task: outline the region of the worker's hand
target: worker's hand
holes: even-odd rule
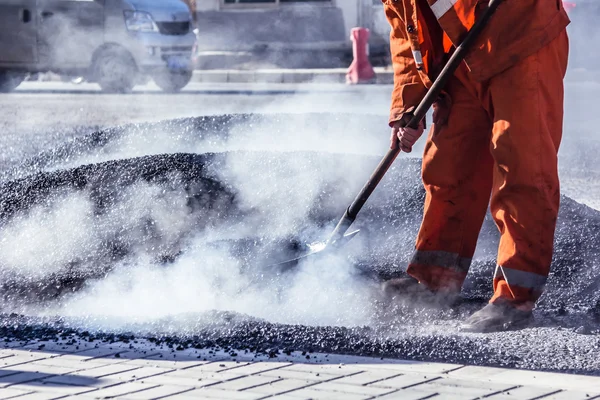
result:
[[[405,126],[407,122],[405,120],[401,120],[394,123],[392,127],[390,142],[390,148],[395,149],[399,146],[402,151],[407,153],[411,152],[413,146],[416,142],[422,135],[424,131],[424,121],[422,120],[419,125],[417,129],[415,129]]]

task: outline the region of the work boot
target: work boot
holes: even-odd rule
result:
[[[527,311],[521,310],[506,302],[488,303],[485,307],[471,315],[461,326],[461,331],[465,332],[482,333],[498,332],[507,330],[524,328],[532,322],[533,318],[532,311]]]
[[[410,306],[434,308],[451,307],[456,304],[459,299],[458,293],[448,292],[439,292],[433,291],[423,284],[420,283],[415,279],[411,277],[405,277],[403,278],[397,278],[386,281],[382,284],[382,291],[386,301],[396,303],[405,306]]]

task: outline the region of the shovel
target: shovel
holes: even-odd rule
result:
[[[381,161],[362,189],[351,204],[346,210],[331,235],[326,241],[313,243],[308,245],[309,250],[303,255],[286,261],[275,263],[270,265],[283,269],[287,269],[297,264],[305,258],[321,253],[329,252],[338,249],[350,241],[360,231],[357,230],[347,233],[362,208],[401,151],[398,145],[396,149],[390,149]],[[490,0],[488,6],[479,19],[474,25],[457,48],[423,99],[412,114],[407,126],[416,129],[421,121],[440,94],[448,80],[454,73],[465,57],[473,43],[484,29],[491,17],[503,0]]]

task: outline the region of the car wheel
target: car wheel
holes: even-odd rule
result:
[[[95,80],[100,86],[103,92],[110,93],[127,93],[131,91],[135,85],[136,76],[138,71],[135,62],[132,57],[127,51],[119,49],[109,49],[102,52],[95,62]]]
[[[171,93],[179,92],[182,89],[190,82],[193,75],[193,71],[184,71],[180,72],[170,71],[166,71],[159,73],[155,74],[153,78],[155,82],[163,91]]]
[[[0,71],[0,93],[7,93],[12,91],[18,87],[24,80],[26,76],[26,74],[22,72],[8,71]]]

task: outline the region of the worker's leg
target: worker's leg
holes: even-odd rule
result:
[[[466,276],[476,247],[477,240],[489,201],[492,182],[492,167],[493,163],[489,150],[490,135],[492,126],[489,116],[482,106],[473,88],[468,88],[462,83],[463,79],[452,77],[446,89],[453,101],[447,125],[434,137],[431,130],[426,144],[422,165],[422,177],[426,191],[426,196],[423,219],[417,239],[416,250],[408,267],[407,272],[430,289],[436,291],[459,292]],[[464,71],[458,70],[458,76],[464,75]]]
[[[562,135],[563,123],[563,80],[566,70],[568,54],[568,40],[566,32],[546,47],[509,70],[491,79],[489,83],[489,107],[494,122],[491,149],[495,162],[491,211],[501,233],[497,264],[494,280],[494,297],[490,300],[492,304],[507,303],[523,310],[531,310],[544,289],[552,258],[554,234],[559,205],[559,182],[557,168],[557,154]]]

